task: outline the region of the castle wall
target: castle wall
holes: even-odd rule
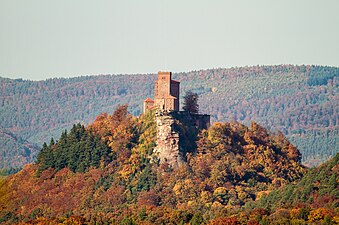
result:
[[[145,100],[144,102],[143,111],[144,114],[154,106],[154,101],[149,101]]]
[[[154,83],[154,98],[155,100],[158,95],[158,80],[155,80]]]
[[[158,109],[165,110],[165,99],[157,98],[155,100],[155,105]]]
[[[194,117],[196,127],[200,130],[204,129],[208,129],[210,126],[210,115],[202,114],[192,114],[193,119]]]
[[[175,99],[171,98],[166,98],[165,101],[165,109],[169,109],[172,110],[174,109],[175,111]]]
[[[180,116],[182,118],[187,121],[191,121],[198,130],[207,129],[210,127],[210,115],[204,114],[193,114],[186,111],[179,111],[175,113]]]
[[[174,111],[179,111],[179,104],[180,88],[180,83],[176,81],[173,81],[172,79],[171,84],[171,88],[170,92],[171,92],[170,94],[177,99],[174,100]]]

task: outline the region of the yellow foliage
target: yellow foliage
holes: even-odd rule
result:
[[[126,181],[128,181],[128,180],[130,176],[133,172],[131,165],[127,164],[126,164],[121,171],[118,172],[122,179]]]
[[[34,223],[34,224],[39,225],[48,225],[57,224],[53,221],[51,221],[46,218],[42,217],[38,217]]]
[[[213,201],[212,208],[219,208],[224,206],[220,203],[221,202],[216,201],[214,203]]]
[[[70,217],[72,218],[68,218],[64,221],[63,222],[62,224],[65,225],[79,225],[83,224],[81,220],[79,219],[81,218],[74,217]]]
[[[211,200],[211,196],[210,192],[206,191],[202,191],[200,194],[200,199],[202,203],[207,203]]]
[[[184,181],[180,180],[174,185],[173,189],[172,189],[174,193],[178,198],[180,202],[186,202],[193,199],[196,199],[197,195],[196,190],[196,186],[191,179],[185,179]]]
[[[244,201],[248,196],[248,194],[244,191],[239,191],[238,194],[238,199],[242,201]]]
[[[309,215],[308,218],[309,221],[312,222],[318,221],[324,219],[326,215],[329,215],[329,210],[324,208],[317,208],[319,209],[312,210]]]
[[[177,182],[173,188],[174,189],[172,189],[175,194],[176,195],[180,195],[182,186],[181,182],[179,182],[181,181]]]
[[[228,191],[227,190],[225,187],[219,187],[215,189],[213,195],[215,196],[222,195],[226,195]]]
[[[334,216],[332,219],[332,220],[334,223],[335,224],[339,224],[339,216]]]
[[[6,181],[6,177],[0,177],[0,211],[5,208],[8,203],[9,199],[8,192],[8,185]]]
[[[266,196],[271,192],[269,191],[259,191],[261,192],[257,192],[256,195],[256,199],[254,200],[258,200],[264,196]]]

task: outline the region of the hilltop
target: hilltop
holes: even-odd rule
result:
[[[301,150],[303,156],[302,161],[308,165],[314,165],[324,161],[339,152],[339,130],[338,126],[339,90],[338,86],[339,68],[334,67],[278,65],[280,66],[259,66],[223,69],[215,69],[195,71],[184,73],[174,73],[174,78],[181,81],[181,93],[190,90],[199,94],[199,101],[201,112],[210,114],[212,121],[230,121],[234,120],[249,125],[251,121],[255,121],[274,131],[278,130],[283,132],[293,144]],[[42,142],[48,142],[51,136],[58,138],[64,129],[70,129],[73,124],[80,122],[86,124],[90,124],[101,111],[112,112],[118,104],[128,103],[130,112],[134,115],[139,115],[142,110],[142,102],[146,97],[153,96],[153,82],[156,78],[155,74],[138,74],[134,75],[113,75],[85,76],[67,79],[59,78],[42,81],[30,81],[19,79],[13,80],[0,77],[0,126],[4,132],[13,134],[21,142],[42,146]],[[9,140],[4,140],[0,143],[1,161],[5,160],[3,156],[6,151],[6,163],[1,166],[17,167],[33,160],[38,152],[34,149],[25,155],[19,148],[13,148],[13,138]],[[16,164],[17,157],[25,159]]]
[[[113,114],[102,113],[88,127],[76,123],[70,131],[64,131],[59,139],[44,144],[35,164],[28,165],[21,171],[0,182],[0,221],[6,223],[25,222],[29,223],[48,222],[58,223],[121,224],[199,224],[203,223],[218,224],[219,219],[223,221],[234,220],[228,217],[242,209],[251,208],[255,202],[271,191],[301,179],[308,170],[300,164],[301,155],[297,148],[291,144],[281,132],[272,133],[253,121],[249,127],[238,122],[216,123],[207,130],[203,130],[195,136],[197,146],[185,154],[185,163],[178,167],[171,167],[168,163],[159,161],[154,151],[156,144],[156,125],[153,111],[137,118],[127,112],[126,105],[117,108]],[[187,132],[188,128],[178,120],[176,124],[181,126],[179,133],[182,138]]]

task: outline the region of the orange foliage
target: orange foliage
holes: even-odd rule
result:
[[[317,208],[319,209],[315,209],[311,211],[308,217],[308,220],[311,222],[319,221],[324,219],[326,216],[333,217],[334,213],[332,210],[325,208]]]
[[[231,217],[229,218],[218,218],[210,221],[207,225],[240,225],[240,223],[236,217]]]

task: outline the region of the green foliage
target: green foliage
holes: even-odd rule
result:
[[[3,168],[5,169],[0,169],[0,177],[2,176],[6,176],[17,173],[18,172],[22,169],[20,168]]]
[[[145,168],[143,168],[140,174],[138,182],[136,186],[136,189],[138,192],[143,191],[148,191],[153,187],[155,186],[156,182],[156,174],[152,171],[151,166],[148,162],[145,166]]]
[[[94,135],[91,131],[87,131],[84,126],[80,124],[77,124],[72,127],[68,135],[67,131],[63,132],[58,142],[56,144],[53,138],[48,146],[45,142],[42,149],[37,158],[37,163],[39,166],[38,173],[41,174],[41,172],[49,168],[52,168],[58,171],[66,167],[70,169],[75,172],[83,172],[87,171],[91,167],[98,167],[101,161],[107,164],[110,160],[110,151],[108,147],[98,136]]]
[[[132,219],[130,217],[126,216],[121,222],[120,225],[136,225],[136,223],[134,223]]]
[[[204,223],[204,220],[201,213],[200,212],[196,212],[198,213],[195,213],[190,221],[190,225],[199,225]]]
[[[139,127],[139,133],[138,148],[137,148],[141,155],[145,156],[153,154],[153,150],[156,145],[156,125],[154,117],[156,112],[152,111],[148,111],[148,112],[140,117],[138,123],[139,121],[140,126]]]
[[[17,222],[17,218],[12,212],[8,211],[1,211],[0,214],[0,223],[6,222],[10,224],[16,222]]]

